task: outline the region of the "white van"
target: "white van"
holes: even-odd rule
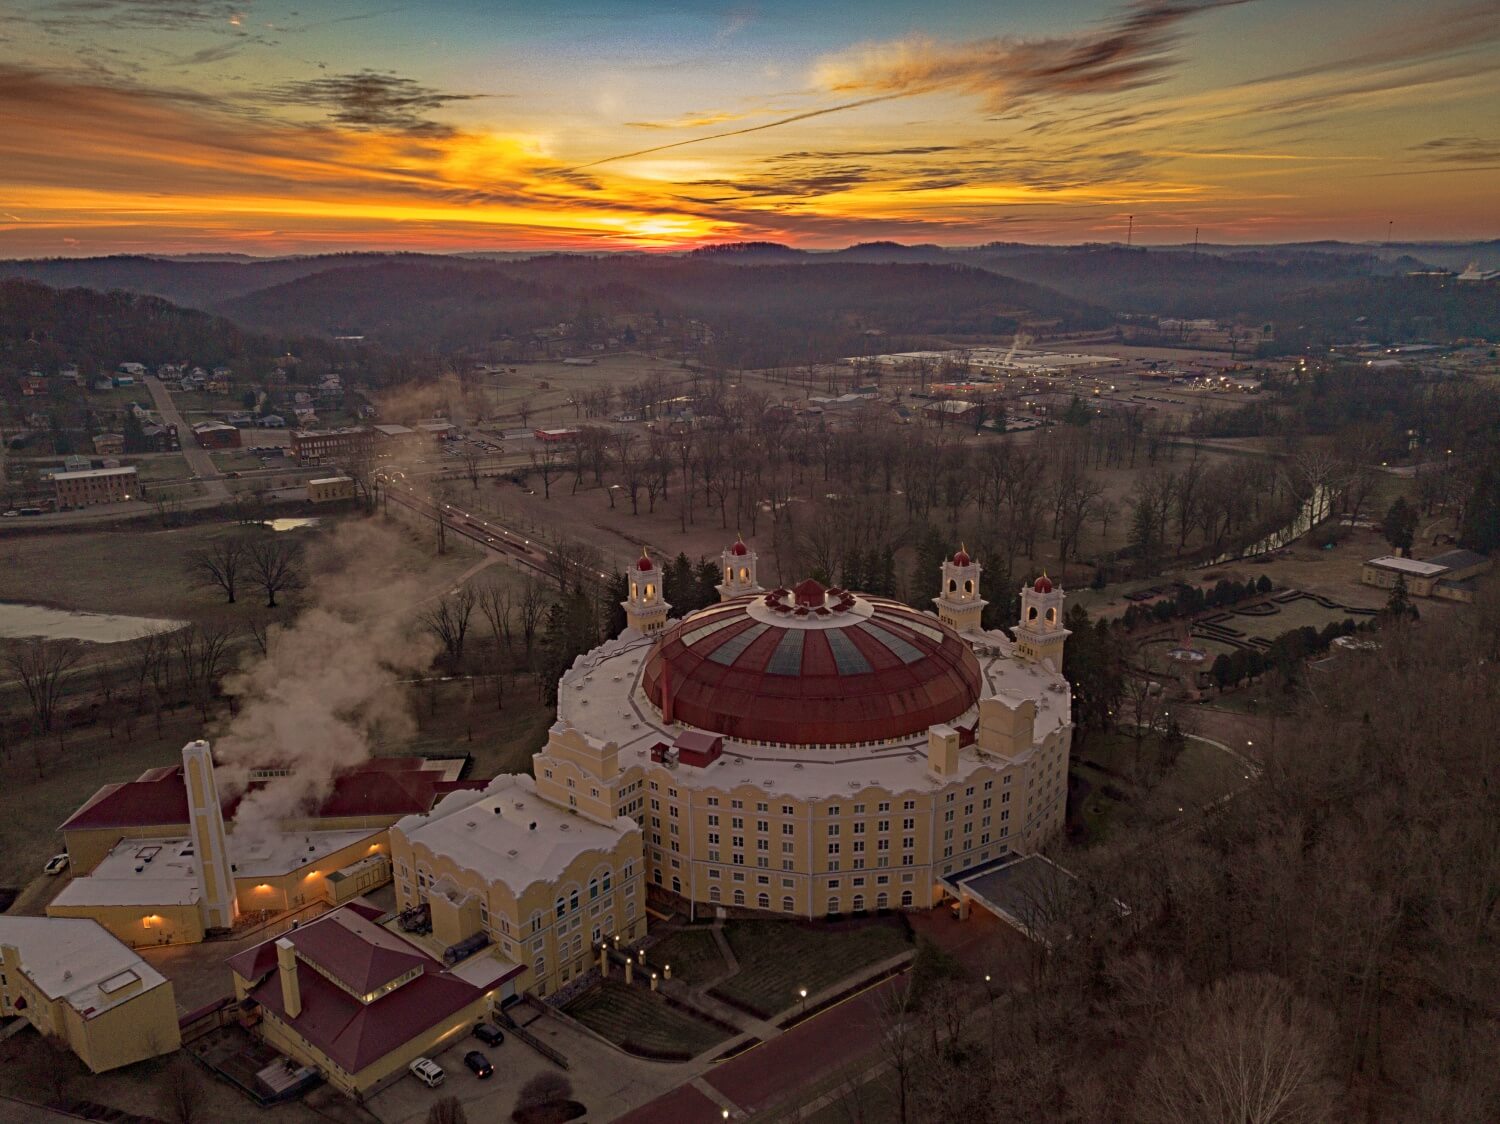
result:
[[[411,1062],[408,1068],[412,1074],[430,1088],[435,1088],[443,1083],[445,1076],[445,1071],[436,1063],[427,1057],[419,1057]]]

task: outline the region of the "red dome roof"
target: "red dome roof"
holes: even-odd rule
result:
[[[952,559],[952,563],[956,566],[969,566],[971,563],[971,559],[965,548],[961,546],[959,551],[955,553]]]
[[[743,541],[738,539],[730,548],[730,554],[738,556],[743,556],[748,554],[748,548]]]
[[[983,686],[979,665],[968,644],[935,618],[890,600],[819,589],[815,607],[811,605],[814,582],[803,582],[791,596],[785,590],[729,601],[675,623],[658,639],[647,660],[642,686],[651,702],[662,709],[664,681],[670,693],[671,719],[736,739],[787,744],[845,744],[892,739],[919,733],[936,723],[952,721],[976,704]]]
[[[644,550],[642,556],[636,561],[635,566],[638,571],[648,571],[652,570],[656,567],[648,555]]]
[[[1037,593],[1049,593],[1053,591],[1053,584],[1048,577],[1044,573],[1037,578],[1033,586],[1033,591]]]

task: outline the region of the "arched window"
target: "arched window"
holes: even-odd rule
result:
[[[749,581],[749,573],[747,567],[741,567],[740,572],[740,580],[742,583]]]
[[[913,904],[913,896],[912,891],[907,890],[902,892],[901,902],[902,908],[910,908]]]
[[[758,900],[757,902],[758,908],[765,910],[770,908],[770,899],[767,893],[762,892],[758,896]]]
[[[827,903],[826,913],[830,915],[839,913],[840,909],[840,902],[838,897],[835,896],[828,898]]]
[[[663,883],[662,869],[658,868],[653,871],[653,877],[656,884],[661,886]]]
[[[964,585],[964,590],[966,594],[973,594],[973,580],[965,580]]]
[[[876,901],[876,906],[877,910],[883,910],[888,908],[889,901],[888,894],[883,891],[878,894]]]
[[[948,583],[948,591],[951,593],[957,591],[957,581],[951,578]]]
[[[681,881],[679,876],[674,875],[671,883],[672,893],[681,894]]]
[[[717,903],[721,901],[721,890],[719,886],[710,886],[709,893],[710,902]]]
[[[745,892],[741,889],[736,889],[734,892],[734,904],[738,906],[743,906],[745,903]]]
[[[1049,607],[1046,611],[1045,618],[1048,623],[1055,623],[1056,617],[1056,607]]]
[[[851,907],[852,911],[857,913],[864,911],[864,896],[861,894],[855,894],[852,900]]]
[[[1037,607],[1033,606],[1029,608],[1027,617],[1028,621],[1033,621],[1037,619],[1038,615]]]
[[[732,567],[726,565],[724,569],[724,578],[726,583],[731,582],[733,576]]]
[[[566,914],[566,901],[564,897],[560,896],[556,901],[555,906],[555,917],[560,918]]]
[[[789,913],[794,911],[794,899],[790,896],[784,896],[782,900],[782,911]]]
[[[639,583],[633,581],[631,584],[631,595],[632,599],[639,599]]]
[[[650,583],[648,582],[646,586],[646,593],[645,595],[648,600],[654,597],[655,593],[654,587],[654,583]]]
[[[590,879],[588,888],[589,892],[589,898],[591,901],[597,899],[599,892],[599,883],[597,877]]]

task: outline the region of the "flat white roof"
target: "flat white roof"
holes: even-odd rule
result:
[[[1367,561],[1366,564],[1384,569],[1395,570],[1419,576],[1435,576],[1446,572],[1450,567],[1446,565],[1427,562],[1395,556],[1381,556]]]
[[[722,791],[747,783],[800,799],[821,800],[841,797],[870,786],[893,792],[926,792],[944,786],[927,769],[928,736],[924,732],[876,745],[820,747],[755,744],[724,737],[722,756],[706,767],[678,766],[673,775],[678,786]],[[673,743],[679,734],[695,728],[679,722],[665,724],[641,688],[641,676],[654,639],[631,630],[578,658],[559,683],[558,727],[570,726],[595,743],[616,742],[621,768],[649,762],[649,752],[659,742]],[[1063,676],[1036,664],[1015,660],[1011,639],[997,631],[962,634],[977,654],[983,679],[981,698],[1003,696],[1008,700],[1031,699],[1036,705],[1034,736],[1037,744],[1071,719],[1071,690]],[[960,750],[958,776],[966,776],[982,766],[997,767],[1001,760],[971,745]],[[977,705],[947,724],[971,727],[979,716]]]
[[[59,906],[164,905],[191,905],[199,900],[191,839],[179,838],[125,839],[118,843],[89,874],[74,878],[53,901]]]
[[[127,475],[132,476],[136,475],[137,469],[133,466],[125,467],[59,472],[53,474],[53,480],[67,480],[121,476]]]
[[[24,972],[48,998],[64,1000],[87,1019],[166,982],[159,972],[92,919],[0,916],[0,945],[17,947]],[[139,990],[128,987],[137,979],[142,983]]]
[[[602,826],[539,798],[533,777],[521,775],[500,775],[481,790],[456,791],[444,797],[429,814],[405,816],[394,826],[412,843],[422,845],[466,868],[501,880],[518,893],[537,881],[555,879],[579,855],[589,851],[612,852],[626,834],[640,830],[630,817],[619,817],[612,826]]]
[[[381,834],[384,828],[274,833],[270,835],[250,837],[234,831],[228,835],[228,845],[231,859],[236,867],[236,878],[280,876],[317,862],[335,852]]]
[[[346,483],[352,483],[352,478],[347,476],[338,476],[329,478],[309,479],[308,485],[326,485]]]

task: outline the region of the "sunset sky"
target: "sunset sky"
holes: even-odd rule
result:
[[[819,248],[875,239],[966,245],[992,241],[1122,241],[1131,214],[1137,243],[1237,242],[1330,238],[1396,241],[1500,237],[1500,0],[1149,0],[1128,4],[1065,0],[760,0],[741,4],[693,0],[427,0],[368,4],[347,0],[3,0],[0,4],[0,256],[235,251],[258,254],[377,248],[440,250],[673,248],[754,238]]]

